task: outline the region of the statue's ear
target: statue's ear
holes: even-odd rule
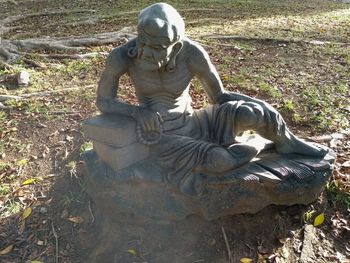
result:
[[[176,60],[177,56],[180,52],[183,46],[183,42],[182,41],[178,41],[173,47],[173,48],[170,60],[167,66],[166,65],[166,69],[169,73],[170,72],[174,71],[176,64]]]

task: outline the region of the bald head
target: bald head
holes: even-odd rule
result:
[[[142,10],[139,15],[137,28],[139,35],[145,35],[150,38],[161,38],[169,44],[176,42],[180,40],[184,37],[185,31],[185,27],[183,19],[180,15],[173,7],[168,4],[164,3],[158,3],[150,6]]]

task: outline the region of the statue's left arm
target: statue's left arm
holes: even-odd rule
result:
[[[216,104],[222,104],[226,102],[244,100],[242,101],[248,102],[255,103],[261,106],[264,112],[262,113],[265,117],[268,123],[272,124],[275,130],[278,134],[285,127],[285,123],[283,119],[279,113],[271,105],[264,101],[242,94],[225,90],[221,81],[219,75],[214,66],[211,62],[209,56],[203,48],[198,44],[193,42],[189,42],[189,47],[188,51],[191,55],[188,63],[193,74],[198,78],[206,92],[208,96],[211,103]]]

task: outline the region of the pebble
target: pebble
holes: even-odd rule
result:
[[[40,211],[39,209],[40,213],[46,214],[44,213],[47,213],[48,211],[49,210],[45,207],[40,207]]]
[[[28,86],[30,81],[30,74],[26,71],[22,71],[18,74],[17,78],[18,84],[20,86]]]
[[[44,245],[44,241],[40,240],[38,240],[37,243],[37,245],[42,246]]]

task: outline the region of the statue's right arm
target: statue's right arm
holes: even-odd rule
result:
[[[124,102],[118,99],[117,92],[118,92],[119,82],[120,77],[127,72],[130,60],[127,54],[128,47],[124,45],[113,50],[109,55],[106,62],[105,68],[102,73],[98,86],[97,93],[96,105],[99,110],[104,113],[120,114],[131,117],[136,117],[136,112],[138,107]]]
[[[111,52],[107,59],[105,68],[100,79],[97,91],[96,107],[103,113],[118,114],[133,118],[140,126],[142,130],[146,132],[151,131],[159,131],[160,127],[159,117],[156,113],[149,110],[144,107],[129,104],[119,100],[117,95],[119,82],[120,77],[127,72],[131,62],[129,56],[127,55],[128,49],[133,43],[129,42],[130,43],[115,49]]]

